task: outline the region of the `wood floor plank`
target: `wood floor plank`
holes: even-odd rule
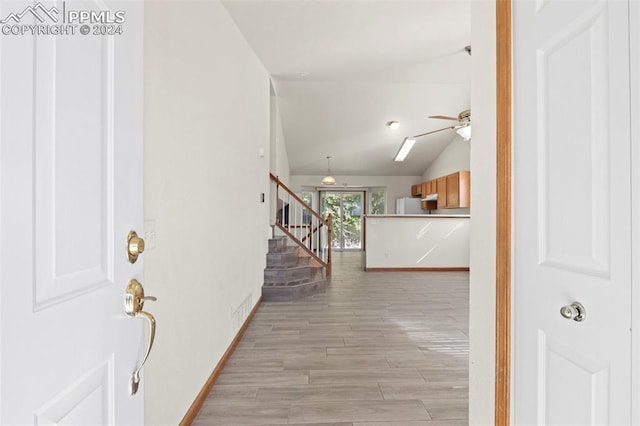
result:
[[[383,369],[351,369],[329,370],[309,370],[309,381],[314,384],[325,383],[420,383],[424,383],[425,379],[420,373],[418,369],[410,368],[387,368]]]
[[[259,388],[256,395],[256,399],[267,401],[271,400],[300,402],[305,401],[331,401],[364,400],[382,400],[383,397],[378,384],[337,384],[333,383],[325,385],[303,385],[282,387],[268,386]]]
[[[269,372],[254,372],[232,373],[228,373],[223,370],[216,382],[216,385],[247,385],[258,386],[265,383],[285,385],[307,384],[309,381],[308,373],[304,372],[293,371]]]
[[[442,421],[433,420],[429,421],[403,422],[356,422],[351,425],[353,426],[468,426],[468,422],[459,420],[448,420]]]
[[[356,369],[387,369],[389,365],[385,357],[380,355],[339,356],[326,356],[324,353],[317,356],[299,357],[290,358],[284,361],[284,370],[324,370],[347,369],[351,370]]]
[[[406,384],[401,385],[393,384],[381,384],[380,387],[385,400],[399,400],[415,398],[423,400],[434,401],[431,407],[441,400],[462,400],[468,396],[468,387],[463,384],[458,384],[454,382],[445,382],[443,383]]]
[[[341,421],[400,421],[427,420],[431,418],[425,409],[421,401],[403,401],[342,401],[295,403],[291,404],[290,421],[303,423]]]
[[[208,425],[253,425],[276,424],[287,424],[290,410],[288,405],[277,405],[272,402],[239,402],[209,403],[207,401],[203,406],[193,425],[199,426]]]
[[[433,420],[468,420],[468,398],[461,398],[459,399],[437,400],[423,400],[422,402]]]

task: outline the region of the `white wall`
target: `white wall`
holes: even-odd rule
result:
[[[466,171],[470,170],[470,147],[471,141],[466,141],[456,134],[450,142],[435,160],[431,164],[422,176],[422,181],[425,181],[441,177],[459,171]],[[470,214],[470,209],[436,209],[431,212],[435,214]],[[474,184],[474,177],[472,173],[471,178],[471,188]]]
[[[468,171],[470,168],[470,147],[471,141],[466,141],[457,134],[425,171],[422,177],[424,181],[447,175],[459,171]]]
[[[271,124],[273,127],[271,130],[272,143],[271,162],[272,166],[270,170],[272,174],[278,176],[281,181],[288,185],[290,180],[290,170],[287,152],[280,111],[277,100],[277,96],[274,92],[271,97],[271,108],[272,120]]]
[[[471,6],[471,44],[473,48],[471,98],[471,106],[473,121],[473,134],[470,142],[471,152],[471,188],[470,295],[470,382],[469,425],[494,425],[495,316],[495,270],[496,208],[495,203],[496,189],[496,146],[495,111],[496,105],[495,64],[496,60],[495,43],[495,1],[472,1]]]
[[[144,252],[146,293],[159,299],[144,306],[156,316],[158,327],[156,342],[147,364],[144,380],[146,425],[175,425],[179,423],[232,340],[245,317],[260,297],[267,244],[264,231],[268,223],[268,203],[260,203],[259,192],[268,193],[269,150],[269,76],[225,10],[219,2],[145,2],[145,220],[155,220],[156,246]],[[264,149],[265,157],[258,156],[260,148]]]
[[[349,185],[360,186],[364,186],[370,188],[384,188],[386,191],[386,196],[387,214],[395,214],[395,199],[401,197],[407,197],[411,196],[411,186],[422,181],[421,176],[342,176],[334,175],[337,183],[334,187],[341,188],[345,182]],[[321,186],[320,182],[323,176],[299,175],[290,175],[290,186],[293,191],[298,192],[303,189],[307,190]],[[355,192],[360,189],[354,189]]]

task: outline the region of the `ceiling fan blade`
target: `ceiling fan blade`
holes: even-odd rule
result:
[[[435,133],[440,132],[446,130],[455,129],[460,127],[462,126],[457,126],[453,125],[455,126],[450,126],[436,130],[420,134],[413,136],[415,138],[424,136]]]
[[[445,116],[439,115],[435,115],[437,116],[429,116],[428,118],[440,119],[449,120],[458,121],[460,120],[456,117]]]

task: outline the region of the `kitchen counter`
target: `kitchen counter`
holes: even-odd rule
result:
[[[367,271],[403,270],[430,271],[439,271],[446,270],[457,271],[469,269],[469,241],[470,215],[365,215],[366,250],[365,265]]]

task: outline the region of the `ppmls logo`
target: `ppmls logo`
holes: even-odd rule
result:
[[[41,14],[47,17],[54,23],[58,22],[57,16],[59,12],[57,8],[53,7],[51,9],[47,9],[45,6],[38,2],[35,6],[29,6],[20,13],[16,14],[11,12],[5,19],[0,20],[0,24],[6,24],[13,20],[16,23],[20,23],[23,17],[28,14],[32,14],[40,23],[44,23],[45,19],[41,15]]]
[[[77,34],[88,35],[122,35],[122,25],[126,20],[125,11],[121,10],[114,11],[104,10],[95,11],[89,10],[67,10],[66,2],[62,1],[62,15],[56,7],[48,8],[39,2],[32,6],[27,7],[19,13],[13,12],[0,21],[2,35],[22,35],[26,34],[37,35],[73,35]],[[22,23],[32,16],[38,22],[34,24]]]

